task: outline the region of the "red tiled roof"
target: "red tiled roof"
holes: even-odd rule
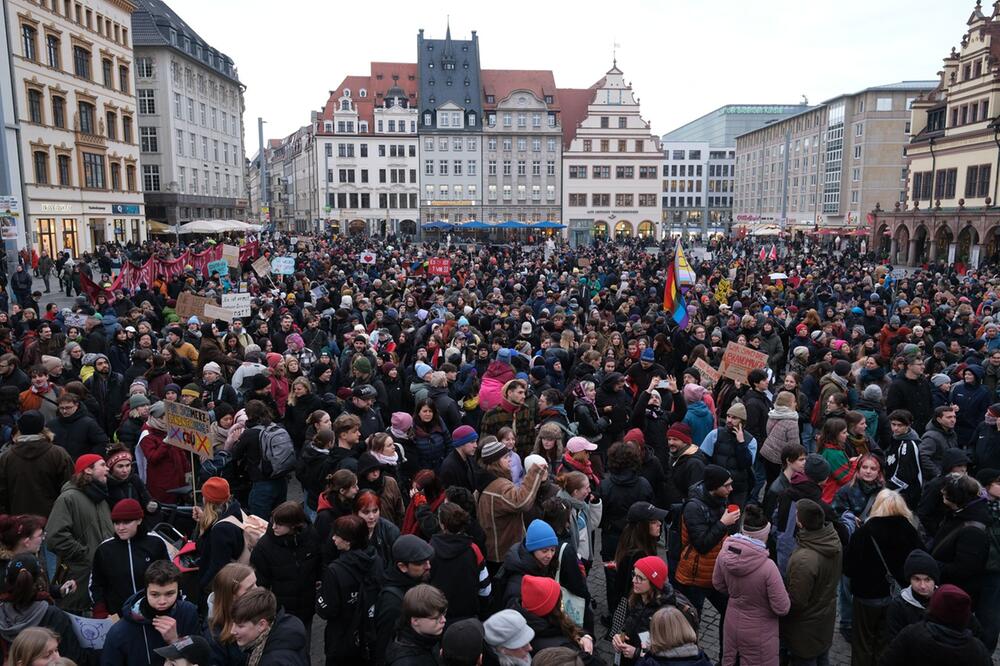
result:
[[[562,109],[562,126],[564,147],[568,148],[577,131],[578,126],[587,115],[587,109],[594,99],[596,85],[587,89],[571,89],[561,88],[557,90]]]
[[[552,96],[554,102],[548,105],[549,110],[558,111],[560,102],[552,71],[548,70],[496,70],[482,69],[481,76],[484,99],[484,110],[495,109],[497,104],[516,90],[530,90],[539,100],[544,100],[546,96]],[[488,95],[494,96],[494,102],[488,104],[485,100]]]
[[[381,103],[384,94],[392,85],[397,85],[409,95],[411,106],[415,106],[417,101],[417,64],[411,63],[371,62],[369,75],[347,75],[336,88],[332,90],[321,112],[319,120],[333,120],[335,110],[345,88],[351,89],[351,96],[358,114],[358,121],[367,121],[370,131],[374,131],[374,105]],[[361,88],[366,90],[367,96],[362,98],[359,94]],[[399,77],[394,83],[393,79],[394,75]],[[412,74],[414,80],[409,79]],[[321,121],[318,129],[322,127]]]

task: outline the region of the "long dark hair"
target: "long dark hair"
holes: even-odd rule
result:
[[[624,563],[631,553],[638,551],[644,556],[657,555],[657,542],[649,533],[649,521],[628,522],[619,539],[615,557],[619,572],[623,571]]]

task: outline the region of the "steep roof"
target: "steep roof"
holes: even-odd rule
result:
[[[351,90],[351,98],[357,111],[359,121],[367,121],[370,131],[374,132],[374,108],[382,103],[385,92],[394,86],[401,88],[408,96],[411,108],[416,108],[418,87],[417,76],[417,65],[413,63],[371,62],[369,75],[350,75],[345,77],[335,89],[331,90],[321,112],[319,120],[333,120],[335,111],[345,88]],[[365,89],[366,97],[360,97],[360,89]]]
[[[231,58],[210,45],[162,0],[134,0],[137,9],[131,14],[132,37],[134,47],[166,47],[204,66],[212,69],[222,76],[238,82],[238,74]],[[182,41],[185,36],[190,39],[192,51],[184,50]],[[203,56],[199,58],[195,49],[201,45]]]
[[[559,111],[558,89],[555,84],[553,72],[549,70],[498,70],[482,69],[481,75],[484,103],[484,109],[495,109],[497,104],[516,90],[527,90],[533,93],[538,99],[544,100],[547,95],[553,97],[553,102],[547,105],[550,111]],[[491,95],[495,98],[493,103],[485,102],[486,98]]]
[[[590,88],[584,89],[558,88],[558,94],[562,111],[562,126],[564,146],[568,147],[575,136],[579,125],[586,117],[588,106],[593,102],[596,89],[600,82]]]

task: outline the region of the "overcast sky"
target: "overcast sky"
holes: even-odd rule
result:
[[[801,0],[625,0],[574,3],[513,0],[480,4],[450,0],[380,0],[354,3],[324,0],[165,0],[209,44],[233,57],[246,88],[246,152],[249,157],[257,151],[257,116],[265,118],[265,138],[280,138],[309,122],[311,110],[318,110],[346,74],[368,74],[370,60],[416,62],[416,32],[423,27],[428,38],[444,37],[446,18],[450,14],[453,38],[467,38],[473,29],[479,32],[481,66],[491,69],[552,69],[558,87],[589,87],[611,67],[613,43],[618,42],[618,63],[641,100],[642,113],[658,136],[727,103],[798,103],[804,94],[813,103],[870,86],[908,79],[936,79],[943,58],[959,43],[974,0],[839,0],[835,2],[805,2]],[[985,2],[984,12],[992,11],[992,3]]]

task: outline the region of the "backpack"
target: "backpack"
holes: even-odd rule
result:
[[[856,410],[865,417],[866,425],[866,436],[872,441],[878,441],[878,413],[870,410]]]
[[[376,612],[376,602],[381,589],[375,577],[367,574],[359,587],[358,595],[361,612],[355,612],[351,619],[351,626],[349,635],[354,643],[359,648],[364,660],[374,660],[374,652],[377,642],[377,634],[375,622]]]
[[[262,428],[260,433],[261,453],[261,471],[265,478],[274,479],[283,477],[290,473],[294,470],[296,462],[296,454],[293,443],[289,434],[284,428],[276,424],[271,424]]]
[[[251,553],[261,537],[267,530],[268,523],[262,519],[254,515],[249,515],[241,510],[241,516],[242,520],[238,519],[234,516],[228,516],[218,521],[216,525],[220,523],[229,523],[239,528],[243,534],[244,540],[244,548],[239,557],[236,561],[242,564],[249,564]]]

